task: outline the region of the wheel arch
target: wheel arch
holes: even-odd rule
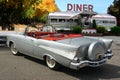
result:
[[[43,58],[46,63],[46,64],[50,69],[55,70],[59,69],[59,68],[61,64],[57,62],[57,60],[55,58],[48,54],[45,54],[43,57]],[[48,59],[48,58],[50,58],[50,63]],[[51,61],[52,59],[52,63],[51,65]]]
[[[67,67],[69,64],[67,65],[65,65],[67,63],[65,61],[63,64],[62,60],[59,59],[61,58],[57,59],[59,57],[56,58],[53,56],[49,54],[44,54],[43,57],[42,57],[45,62],[46,60],[46,58],[47,56],[52,58],[53,59],[60,65],[62,65]],[[58,54],[58,56],[59,56],[59,55]],[[65,63],[65,64],[64,64],[64,63]]]
[[[48,54],[44,54],[43,56],[43,60],[47,60],[46,59],[47,56],[52,58],[53,59],[57,62],[57,60],[52,56]]]
[[[9,41],[8,46],[9,47],[13,44],[15,44],[14,41]]]

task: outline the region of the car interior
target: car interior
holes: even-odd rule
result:
[[[38,29],[34,27],[27,27],[30,29],[27,29],[27,34],[26,32],[27,36],[28,36],[38,39],[50,40],[54,41],[61,40],[67,38],[80,37],[82,37],[82,35],[78,34],[69,34],[57,33],[57,32],[53,26],[45,26],[43,27],[41,28],[43,29]]]

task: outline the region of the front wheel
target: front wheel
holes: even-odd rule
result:
[[[53,70],[58,69],[59,65],[54,59],[48,56],[46,58],[46,62],[47,66],[51,69],[55,69]]]
[[[13,55],[18,55],[19,53],[15,45],[16,44],[11,44],[10,49]]]

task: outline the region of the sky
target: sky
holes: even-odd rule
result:
[[[115,0],[55,0],[55,2],[60,10],[63,11],[67,11],[67,5],[68,3],[73,4],[90,4],[94,6],[93,11],[100,13],[107,13],[107,9],[112,3],[113,5],[113,1]]]

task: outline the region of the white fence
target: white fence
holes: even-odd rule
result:
[[[84,29],[83,28],[82,33],[89,34],[93,34],[97,32],[96,29]]]

